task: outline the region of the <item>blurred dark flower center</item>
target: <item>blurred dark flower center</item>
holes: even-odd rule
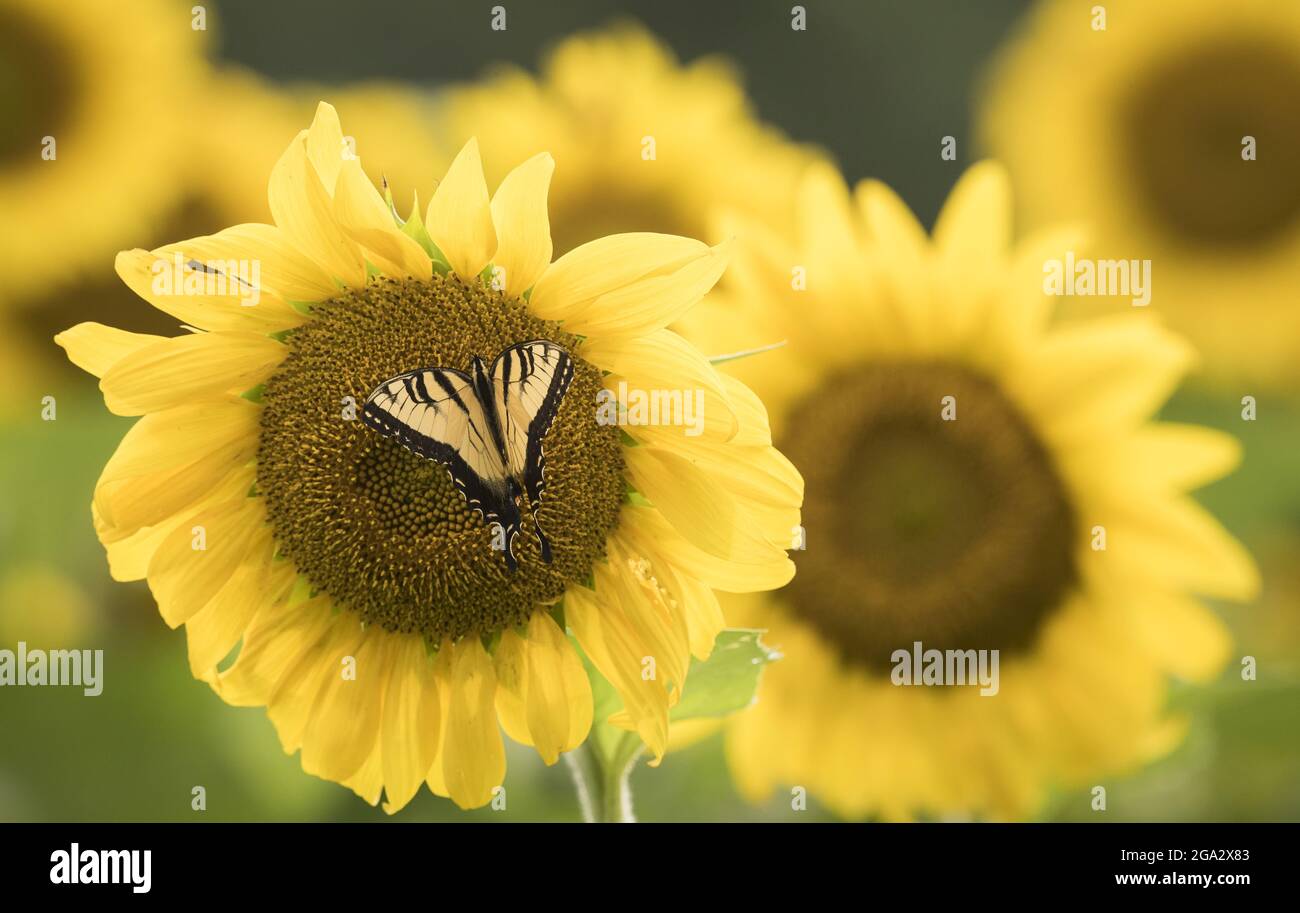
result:
[[[1152,216],[1170,236],[1191,247],[1254,245],[1267,241],[1293,226],[1300,215],[1300,61],[1293,52],[1261,38],[1204,45],[1180,52],[1156,66],[1132,87],[1121,127],[1128,139],[1128,151],[1137,188]],[[1256,160],[1243,159],[1244,137],[1254,137]]]
[[[445,469],[364,426],[358,415],[366,397],[379,383],[407,370],[443,366],[466,370],[474,353],[490,362],[505,346],[530,339],[549,338],[574,352],[577,339],[528,314],[521,304],[477,284],[436,276],[431,281],[381,279],[316,307],[314,319],[288,336],[289,355],[265,387],[257,479],[280,550],[312,584],[369,621],[392,631],[425,633],[435,639],[492,633],[528,620],[538,603],[556,600],[571,582],[587,579],[618,519],[625,492],[622,451],[617,428],[596,423],[595,406],[601,373],[575,355],[575,375],[545,442],[547,484],[539,517],[553,548],[553,564],[544,564],[527,524],[515,544],[520,569],[510,574],[485,522],[469,509]]]
[[[611,177],[606,179],[597,179],[584,187],[578,195],[551,201],[551,226],[555,255],[559,256],[588,241],[626,232],[652,232],[702,238],[707,234],[704,213],[694,216],[681,210],[673,201],[673,195],[660,189],[632,187],[623,179]]]
[[[778,445],[805,474],[804,524],[808,532],[808,550],[793,553],[799,570],[786,593],[795,610],[838,647],[846,660],[874,669],[888,669],[892,652],[921,641],[927,649],[996,649],[1012,653],[1030,648],[1041,626],[1075,580],[1073,511],[1046,451],[1018,411],[993,383],[964,367],[939,363],[890,362],[863,366],[834,377],[793,410],[787,432]]]
[[[76,84],[79,62],[42,23],[32,21],[17,10],[0,8],[0,167],[45,165],[41,157],[43,137],[52,136],[60,143],[63,139],[62,132],[74,111],[77,99]]]

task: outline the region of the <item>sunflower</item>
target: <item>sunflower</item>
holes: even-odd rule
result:
[[[722,60],[709,58],[682,67],[667,48],[639,26],[626,24],[565,40],[545,59],[540,78],[508,68],[479,83],[449,90],[443,98],[440,128],[447,140],[448,159],[468,136],[476,135],[483,141],[489,178],[498,179],[518,160],[548,149],[564,167],[552,188],[551,217],[556,249],[562,253],[584,242],[613,232],[649,230],[704,238],[709,227],[707,213],[714,206],[734,207],[776,223],[792,214],[790,188],[813,154],[757,123],[735,71]]]
[[[232,705],[265,705],[287,753],[301,749],[302,768],[395,811],[424,783],[465,808],[488,803],[506,773],[501,728],[550,763],[585,740],[593,715],[591,691],[575,642],[623,700],[610,722],[640,736],[658,761],[665,749],[669,709],[681,697],[690,656],[707,657],[722,620],[715,591],[780,586],[794,573],[784,549],[797,519],[802,480],[771,444],[763,404],[665,327],[701,299],[723,270],[726,250],[674,235],[623,234],[588,243],[553,262],[545,204],[553,160],[541,153],[512,170],[489,199],[476,142],[465,145],[427,205],[401,225],[346,148],[336,111],[322,102],[310,129],[299,133],[271,171],[269,198],[274,225],[246,224],[151,251],[123,251],[116,266],[127,285],[191,331],[171,338],[132,334],[97,324],[80,324],[57,337],[73,362],[97,376],[110,411],[141,416],[102,472],[93,500],[94,521],[116,579],[146,579],[169,626],[185,625],[192,671]],[[350,413],[380,382],[416,367],[461,366],[532,338],[566,347],[575,371],[545,441],[546,487],[539,514],[554,553],[546,564],[533,537],[523,536],[514,574],[492,548],[493,531],[469,508],[444,469],[368,429]],[[706,419],[695,436],[668,425],[622,426],[598,421],[597,402],[620,387],[700,391]],[[260,263],[257,281],[207,287],[214,266]],[[177,262],[185,266],[184,296],[156,283]]]
[[[1295,308],[1295,290],[1300,282],[1300,24],[1300,4],[1260,0],[1226,4],[1211,0],[1125,0],[1104,4],[1104,31],[1090,1],[1045,2],[1003,53],[989,79],[981,118],[984,145],[1008,166],[1030,227],[1061,219],[1083,219],[1092,224],[1101,256],[1151,260],[1152,304],[1203,351],[1208,376],[1232,383],[1253,382],[1290,391],[1300,378],[1300,309]],[[1114,300],[1087,299],[1079,305],[1114,306]]]
[[[110,239],[112,252],[129,242],[159,245],[174,238],[213,233],[226,225],[270,220],[264,179],[302,123],[310,118],[321,93],[305,85],[274,86],[245,71],[231,68],[209,70],[193,85],[185,106],[175,114],[180,128],[171,142],[186,155],[169,184],[171,204],[148,233],[129,232]],[[409,205],[436,153],[425,102],[415,93],[396,85],[374,82],[338,90],[332,94],[351,127],[367,141],[362,150],[353,135],[344,138],[349,150],[364,155],[372,181],[387,181],[395,199]],[[127,328],[141,332],[168,332],[167,316],[144,306],[114,275],[106,251],[102,268],[87,269],[81,276],[27,297],[14,347],[32,349],[40,356],[47,356],[49,334],[91,316],[110,314]]]
[[[6,124],[0,134],[0,272],[5,278],[0,303],[8,306],[111,256],[124,237],[146,231],[177,197],[175,180],[183,158],[176,116],[201,70],[205,31],[192,29],[189,5],[160,0],[111,5],[93,0],[0,0],[0,107]]]
[[[1149,421],[1190,363],[1192,350],[1146,315],[1133,313],[1049,329],[1050,301],[1042,292],[1043,264],[1079,241],[1069,230],[1038,234],[1015,249],[1009,245],[1010,197],[1004,172],[993,163],[973,167],[952,192],[931,239],[897,197],[878,182],[863,182],[851,197],[833,168],[816,166],[803,181],[793,247],[745,219],[736,221],[737,249],[723,286],[681,325],[688,338],[719,352],[787,338],[788,345],[731,368],[765,399],[779,446],[800,468],[809,485],[803,511],[806,534],[794,582],[780,593],[724,600],[728,621],[770,629],[766,639],[785,655],[761,680],[757,704],[727,726],[728,757],[743,793],[758,800],[777,784],[798,787],[842,815],[895,819],[959,814],[1011,819],[1031,813],[1047,784],[1083,784],[1142,763],[1176,744],[1183,726],[1162,707],[1169,675],[1201,680],[1218,671],[1230,648],[1225,629],[1195,596],[1247,598],[1258,585],[1250,556],[1185,492],[1226,472],[1239,459],[1235,439],[1211,429]],[[918,641],[924,650],[999,651],[995,695],[985,687],[904,687],[898,649],[912,655]]]

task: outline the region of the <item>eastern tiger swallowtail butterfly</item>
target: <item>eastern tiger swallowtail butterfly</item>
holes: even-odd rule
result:
[[[470,508],[504,531],[504,557],[511,573],[518,568],[513,546],[521,528],[522,495],[526,494],[543,561],[551,563],[552,553],[537,516],[546,479],[542,444],[574,373],[573,360],[562,347],[543,340],[532,340],[508,347],[496,357],[489,372],[483,359],[473,356],[468,374],[448,367],[423,368],[400,374],[379,384],[367,398],[362,411],[363,422],[375,431],[393,438],[414,453],[444,465]]]

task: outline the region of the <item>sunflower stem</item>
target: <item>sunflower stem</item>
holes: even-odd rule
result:
[[[576,749],[564,755],[574,780],[584,821],[588,823],[634,823],[629,777],[642,751],[640,740],[632,733],[623,733],[607,760],[593,746],[594,739],[590,739]]]

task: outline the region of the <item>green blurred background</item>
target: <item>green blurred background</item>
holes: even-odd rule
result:
[[[296,757],[284,756],[263,710],[230,708],[188,673],[183,631],[169,631],[156,614],[145,583],[114,584],[91,526],[88,506],[95,478],[131,421],[106,414],[91,378],[68,367],[48,336],[84,318],[131,326],[145,311],[120,297],[100,298],[93,288],[113,283],[110,263],[53,307],[24,309],[9,332],[37,356],[42,379],[38,395],[8,404],[0,428],[0,646],[12,649],[18,640],[105,649],[107,684],[101,697],[85,699],[75,688],[0,689],[0,820],[579,820],[578,808],[564,766],[546,769],[532,751],[510,746],[507,810],[463,812],[425,792],[392,819],[339,786],[302,774]],[[731,3],[569,0],[563,4],[507,3],[509,28],[500,33],[486,27],[493,3],[386,0],[287,2],[231,0],[210,6],[219,60],[246,66],[273,80],[338,83],[383,77],[430,89],[479,76],[492,61],[507,61],[534,70],[544,49],[571,33],[630,17],[646,25],[686,60],[720,51],[738,63],[759,116],[794,138],[829,149],[851,182],[870,175],[887,181],[929,225],[957,175],[971,160],[972,95],[987,62],[1028,4],[1011,0],[888,0],[806,3],[815,33],[791,36],[788,1]],[[1265,572],[1265,591],[1255,606],[1220,607],[1244,652],[1258,657],[1261,681],[1243,684],[1231,665],[1215,686],[1176,692],[1173,700],[1192,715],[1191,737],[1173,756],[1110,786],[1108,820],[1300,819],[1300,624],[1296,612],[1300,531],[1300,410],[1274,399],[1253,425],[1238,421],[1238,394],[1201,383],[1177,394],[1164,416],[1229,429],[1244,441],[1247,461],[1236,474],[1201,491],[1202,501],[1255,553]],[[716,734],[633,776],[638,814],[644,821],[825,820],[822,810],[794,813],[780,794],[766,808],[745,805],[731,787]],[[1054,795],[1042,816],[1049,820],[1094,819],[1083,793]],[[942,162],[936,152],[941,135],[959,137],[958,162]],[[57,422],[41,421],[39,397],[48,393],[58,400]],[[191,788],[207,789],[207,811],[191,811]],[[132,237],[122,247],[149,243]]]

